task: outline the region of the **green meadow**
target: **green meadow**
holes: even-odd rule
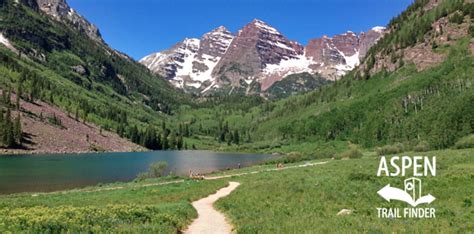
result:
[[[275,168],[274,163],[218,173],[215,175],[232,175],[257,171],[261,173],[236,176],[222,179],[198,181],[176,177],[169,177],[124,183],[119,183],[48,194],[34,194],[30,193],[4,196],[0,196],[0,232],[5,233],[29,232],[40,233],[79,232],[146,232],[175,233],[185,229],[197,215],[190,202],[205,197],[226,185],[230,181],[240,182],[241,186],[228,196],[218,201],[215,206],[227,215],[238,233],[276,233],[357,232],[383,233],[388,232],[442,233],[453,232],[468,233],[474,231],[474,207],[472,207],[474,186],[474,149],[433,151],[423,153],[407,152],[402,155],[437,156],[437,177],[423,177],[423,193],[429,193],[437,198],[431,205],[422,204],[418,207],[431,207],[436,209],[436,219],[382,219],[377,216],[377,207],[409,207],[400,201],[386,201],[376,193],[387,184],[396,187],[403,188],[403,179],[410,177],[376,177],[380,157],[373,152],[364,152],[363,158],[338,160],[330,159],[313,160],[309,162],[318,162],[327,161],[328,163],[314,166],[290,168],[292,166],[308,163],[307,161],[284,165],[289,169],[274,171],[266,171]],[[343,217],[336,214],[343,209],[350,209],[352,213]],[[171,181],[178,183],[161,185],[159,184]]]

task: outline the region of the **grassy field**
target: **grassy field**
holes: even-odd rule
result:
[[[163,185],[155,185],[162,182],[181,180],[182,178],[166,178],[147,180],[142,182],[120,183],[50,194],[21,194],[0,197],[0,232],[18,232],[22,231],[39,232],[59,232],[68,230],[72,232],[150,232],[173,233],[184,229],[197,215],[190,202],[206,196],[226,185],[228,181],[237,181],[242,184],[231,195],[218,201],[216,206],[230,218],[238,233],[299,233],[322,232],[368,232],[373,233],[396,232],[474,232],[474,207],[472,206],[474,186],[474,149],[434,151],[423,153],[405,153],[410,156],[417,155],[437,156],[437,176],[423,179],[423,193],[430,193],[437,198],[431,205],[422,207],[436,207],[436,219],[381,219],[377,217],[376,207],[407,207],[398,201],[387,202],[377,195],[377,191],[387,184],[397,187],[402,187],[403,177],[376,177],[379,159],[373,152],[365,152],[361,159],[341,160],[328,160],[327,164],[310,167],[273,171],[209,181],[193,181],[185,179],[182,183]],[[275,168],[275,165],[267,164],[220,173],[216,175],[241,173]],[[350,216],[340,216],[335,215],[342,209],[354,210]]]
[[[435,233],[461,232],[466,233],[474,232],[474,207],[472,206],[474,186],[474,150],[456,150],[434,151],[426,153],[406,153],[411,156],[418,155],[437,156],[438,165],[436,177],[423,179],[423,191],[428,192],[437,198],[429,207],[436,207],[436,219],[380,219],[377,215],[376,207],[408,207],[401,202],[395,201],[389,203],[380,197],[376,192],[387,184],[397,187],[403,187],[403,177],[377,177],[378,156],[366,156],[361,159],[332,161],[326,165],[258,174],[233,179],[242,184],[233,194],[217,202],[218,207],[229,216],[235,225],[239,233],[307,233],[314,232],[329,233],[337,231],[342,233],[359,232],[379,233],[394,232]],[[355,211],[351,215],[341,216],[336,215],[341,209],[350,209]]]

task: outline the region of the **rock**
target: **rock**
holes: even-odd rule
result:
[[[90,38],[101,43],[105,43],[104,42],[97,27],[93,25],[68,5],[65,0],[36,0],[37,5],[32,8],[38,8],[45,13],[51,16],[57,20],[70,24],[80,31],[86,34]],[[32,6],[31,0],[22,0],[27,1],[29,6]]]
[[[85,75],[89,72],[87,70],[84,66],[80,65],[75,65],[77,66],[71,66],[71,69],[75,72],[81,75]]]
[[[353,210],[349,209],[343,209],[337,213],[337,216],[346,216],[352,214]]]
[[[46,55],[42,53],[41,53],[36,50],[32,48],[25,48],[27,49],[22,49],[24,50],[20,51],[28,57],[36,60],[40,62],[45,63],[46,61]]]

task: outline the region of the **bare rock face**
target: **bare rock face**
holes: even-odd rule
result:
[[[67,4],[65,0],[36,0],[36,6],[33,5],[32,0],[22,0],[27,2],[27,4],[34,7],[35,9],[37,6],[40,10],[56,19],[56,20],[63,21],[72,25],[77,29],[82,32],[88,35],[92,39],[99,42],[103,43],[104,42],[99,31],[97,27],[88,22],[84,17],[79,14]]]
[[[375,27],[368,31],[369,32],[364,32],[360,34],[359,44],[360,48],[359,59],[362,60],[366,55],[368,51],[381,37],[385,31],[385,27]]]
[[[332,39],[332,41],[334,45],[338,50],[340,53],[341,51],[344,56],[352,56],[358,52],[360,48],[359,40],[359,36],[358,36],[354,33],[350,31],[347,31],[349,32],[339,35],[335,35]]]
[[[310,57],[314,61],[319,64],[322,64],[322,66],[341,64],[345,63],[344,57],[336,47],[332,38],[325,36],[324,37],[310,40],[308,44],[305,49],[306,49],[306,56]]]
[[[274,28],[270,26],[262,21],[256,19],[245,26],[239,32],[225,55],[217,65],[213,73],[213,77],[217,77],[217,84],[228,82],[233,86],[239,87],[243,85],[248,84],[259,78],[263,80],[271,77],[262,77],[261,74],[265,68],[271,65],[279,64],[281,61],[295,59],[304,53],[304,48],[299,44],[286,38]]]
[[[203,35],[201,39],[201,44],[200,49],[198,55],[201,58],[205,57],[206,55],[214,57],[222,57],[226,53],[228,48],[234,37],[231,32],[227,30],[224,26],[221,26]]]
[[[182,88],[187,91],[193,91],[203,94],[215,91],[220,92],[243,92],[247,94],[252,94],[266,92],[272,85],[290,75],[303,73],[318,74],[329,80],[335,80],[357,66],[368,50],[384,34],[384,28],[378,27],[358,35],[350,31],[330,38],[326,36],[310,40],[306,47],[297,42],[289,40],[276,29],[260,20],[255,19],[240,30],[235,36],[222,26],[204,35],[199,39],[193,39],[193,46],[189,46],[188,39],[165,51],[147,56],[140,61],[152,71],[165,77],[178,87]]]

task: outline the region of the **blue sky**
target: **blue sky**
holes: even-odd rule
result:
[[[348,31],[361,32],[378,25],[385,26],[389,20],[403,11],[414,0],[267,0],[106,0],[68,0],[69,4],[94,24],[98,26],[106,42],[114,48],[126,53],[138,60],[148,54],[166,49],[187,37],[199,37],[203,34],[221,25],[227,27],[230,31],[235,32],[255,18],[261,19],[276,28],[290,39],[305,44],[311,39],[325,35],[330,36]]]

